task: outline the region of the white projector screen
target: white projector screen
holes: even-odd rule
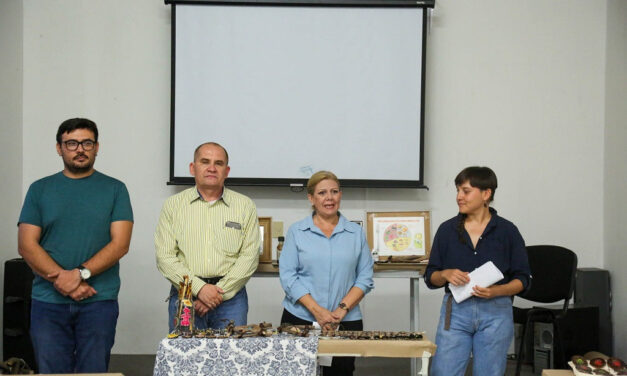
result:
[[[301,185],[317,170],[331,170],[340,178],[343,186],[378,187],[423,187],[423,181],[424,27],[426,9],[418,7],[267,6],[178,3],[172,3],[173,23],[172,118],[170,184],[193,184],[189,171],[194,149],[203,142],[216,141],[228,149],[231,169],[227,185]]]

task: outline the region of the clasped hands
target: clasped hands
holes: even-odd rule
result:
[[[347,311],[343,309],[338,307],[332,312],[322,307],[318,307],[313,313],[316,320],[322,329],[329,330],[335,330],[339,325],[341,321],[346,315]]]
[[[464,272],[458,269],[446,269],[441,272],[442,277],[446,279],[449,283],[455,286],[461,286],[466,284],[470,282],[469,272]],[[473,290],[472,295],[482,298],[486,299],[491,298],[496,296],[491,286],[489,287],[481,287],[476,285],[472,288]]]
[[[77,302],[95,295],[98,292],[86,282],[82,280],[78,269],[73,269],[71,270],[62,270],[48,274],[47,277],[54,280],[54,287],[64,296],[68,296]]]
[[[199,316],[201,317],[211,310],[213,310],[222,303],[224,291],[219,287],[215,285],[209,284],[205,284],[200,290],[194,303],[194,307]]]

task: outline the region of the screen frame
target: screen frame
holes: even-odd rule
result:
[[[165,4],[171,4],[171,83],[170,118],[170,150],[169,179],[166,185],[195,185],[194,177],[175,177],[175,129],[176,37],[176,5],[188,5],[209,6],[213,5],[244,6],[277,6],[300,7],[354,7],[377,8],[425,8],[422,17],[422,62],[421,66],[420,127],[419,175],[417,180],[383,180],[361,179],[340,179],[342,187],[371,188],[416,188],[429,189],[424,184],[424,145],[425,89],[426,68],[427,24],[428,18],[426,8],[434,8],[435,0],[416,1],[406,0],[269,0],[223,0],[219,1],[207,0],[165,0]],[[237,178],[226,178],[225,185],[232,186],[268,186],[298,188],[306,186],[307,179],[297,178],[253,178],[235,177]]]

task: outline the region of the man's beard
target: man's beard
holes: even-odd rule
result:
[[[95,158],[87,160],[87,164],[83,165],[79,165],[74,162],[74,160],[71,160],[69,164],[64,157],[63,162],[65,163],[64,164],[68,171],[72,173],[73,174],[79,174],[84,173],[90,171],[93,167],[95,160]],[[75,156],[78,157],[82,155],[80,155]],[[86,156],[85,154],[85,157],[90,158]]]

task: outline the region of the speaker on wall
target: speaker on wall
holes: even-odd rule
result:
[[[3,314],[3,358],[7,359],[11,357],[23,358],[29,366],[36,371],[35,359],[32,345],[29,334],[30,322],[30,308],[32,283],[34,276],[30,268],[23,259],[13,259],[5,262],[4,277]]]
[[[598,335],[599,339],[599,346],[597,350],[604,354],[613,355],[613,335],[612,312],[612,296],[609,271],[596,268],[579,268],[576,273],[575,296],[575,307],[582,307],[586,306],[593,307],[598,307],[599,313],[599,331]]]

